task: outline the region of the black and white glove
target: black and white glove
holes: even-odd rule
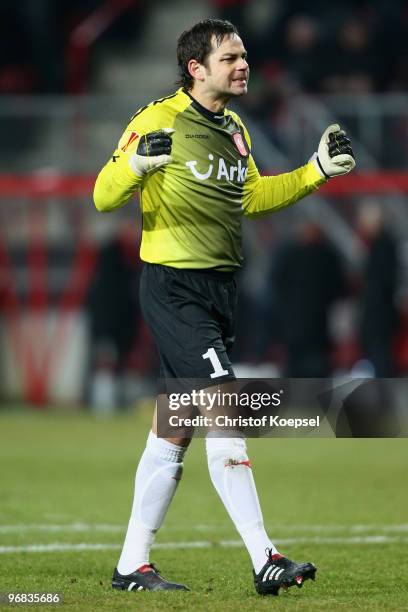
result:
[[[338,124],[331,124],[324,132],[320,140],[317,153],[314,154],[311,159],[319,173],[326,178],[347,174],[355,168],[355,159],[350,140],[347,136],[345,131],[341,129]]]
[[[131,155],[129,159],[129,164],[134,173],[138,176],[141,177],[163,166],[169,164],[172,160],[171,155],[171,150],[172,144],[171,135],[175,130],[171,128],[163,128],[163,129],[146,134],[141,137],[136,152]]]

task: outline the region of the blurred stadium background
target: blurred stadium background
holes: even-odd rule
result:
[[[332,121],[345,126],[352,139],[359,169],[353,175],[334,180],[313,197],[277,215],[245,223],[246,266],[240,278],[241,304],[235,361],[238,375],[321,377],[346,373],[380,377],[405,376],[408,370],[408,92],[408,6],[403,0],[345,0],[339,3],[267,0],[148,0],[19,0],[3,0],[0,7],[0,126],[0,406],[15,401],[35,405],[90,405],[98,412],[108,412],[154,394],[157,359],[151,339],[141,319],[137,301],[140,219],[137,198],[116,214],[102,215],[94,210],[91,194],[95,175],[108,158],[128,119],[139,107],[175,89],[176,71],[175,51],[178,34],[203,17],[222,16],[236,23],[247,47],[252,71],[249,94],[235,105],[251,133],[255,158],[261,171],[275,174],[305,163],[316,148],[321,131]]]

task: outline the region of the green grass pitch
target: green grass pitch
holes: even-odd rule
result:
[[[209,480],[203,440],[194,440],[185,460],[184,476],[151,556],[166,577],[188,584],[191,593],[132,593],[113,591],[110,587],[111,574],[118,557],[130,509],[135,468],[149,429],[150,411],[146,408],[109,419],[98,419],[86,414],[43,413],[1,410],[0,415],[1,504],[0,509],[0,592],[59,592],[64,594],[64,605],[52,609],[85,610],[201,610],[205,611],[266,610],[408,610],[408,533],[407,440],[299,439],[278,439],[248,440],[248,446],[268,531],[283,553],[298,561],[312,561],[318,566],[317,582],[308,581],[301,590],[294,587],[276,597],[259,597],[253,587],[250,561]],[[23,609],[51,609],[44,605]]]

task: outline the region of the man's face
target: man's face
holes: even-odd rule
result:
[[[240,38],[236,34],[229,36],[225,36],[219,47],[214,36],[212,46],[212,51],[207,58],[204,68],[205,72],[204,82],[208,91],[216,96],[225,96],[227,97],[240,96],[247,93],[247,86],[249,75],[249,67],[246,59],[247,55],[246,51]]]

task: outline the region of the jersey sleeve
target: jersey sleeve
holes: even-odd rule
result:
[[[97,209],[102,212],[108,212],[121,207],[128,202],[134,193],[142,188],[144,179],[136,175],[129,166],[129,158],[136,150],[141,136],[155,130],[172,127],[175,118],[160,105],[156,106],[152,104],[138,111],[133,117],[122,135],[114,152],[97,177],[94,189],[94,202]]]
[[[243,194],[243,211],[245,216],[253,218],[277,211],[290,205],[318,189],[325,181],[311,162],[293,171],[273,176],[261,176],[251,154],[248,161],[248,169]],[[247,129],[243,126],[246,139],[250,146],[251,142]]]

